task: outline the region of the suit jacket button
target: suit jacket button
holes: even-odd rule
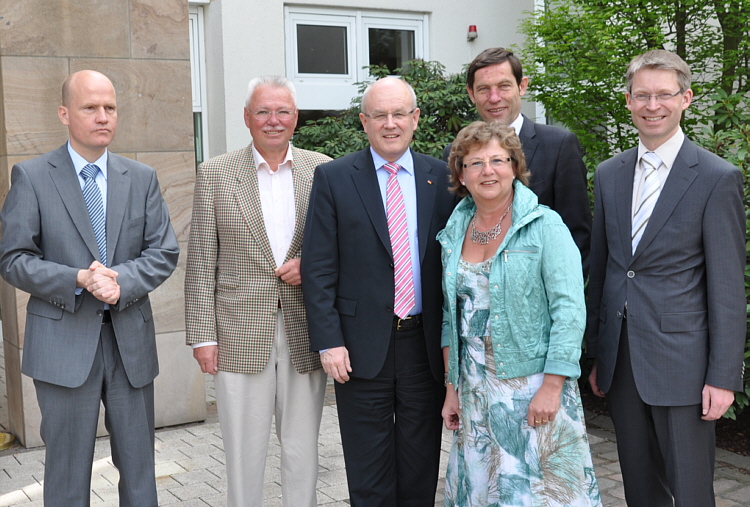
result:
[[[627,277],[632,279],[633,277],[634,279],[635,275],[634,271],[631,270],[626,273]]]
[[[620,318],[622,317],[622,313],[619,311],[617,311],[616,315],[619,319]]]

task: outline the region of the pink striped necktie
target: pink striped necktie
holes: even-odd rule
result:
[[[408,232],[405,204],[397,176],[400,166],[396,164],[386,163],[384,167],[389,173],[386,189],[387,222],[394,260],[394,277],[395,287],[394,314],[400,318],[406,318],[414,306],[415,300]]]

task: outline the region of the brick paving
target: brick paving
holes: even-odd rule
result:
[[[226,506],[226,483],[223,446],[216,412],[212,378],[207,376],[206,386],[208,409],[206,422],[156,430],[156,470],[159,505],[191,507]],[[42,492],[44,448],[24,449],[17,444],[0,454],[0,507],[16,505],[42,507]],[[319,444],[320,470],[318,484],[318,505],[332,507],[349,507],[345,472],[334,397],[330,383],[323,414]],[[626,507],[614,436],[609,418],[587,413],[590,443],[604,507]],[[750,506],[750,458],[718,449],[715,484],[718,507]],[[118,472],[111,462],[108,437],[98,438],[92,477],[91,506],[118,506],[117,487]],[[264,505],[268,507],[281,506],[279,442],[272,430],[265,475]],[[0,348],[0,431],[7,430],[8,419],[5,386],[4,357]],[[452,435],[444,430],[440,476],[444,477]],[[435,506],[443,505],[443,482],[441,478]]]

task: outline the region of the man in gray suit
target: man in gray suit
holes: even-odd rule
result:
[[[589,379],[595,394],[606,397],[615,428],[627,503],[633,506],[715,506],[713,487],[715,424],[734,400],[733,391],[742,389],[746,312],[744,288],[745,244],[745,216],[742,198],[742,175],[738,169],[686,139],[680,127],[680,118],[692,101],[690,69],[679,56],[664,50],[653,50],[634,58],[628,67],[626,101],[639,135],[639,145],[602,163],[596,173],[589,290],[588,353],[597,359]]]
[[[120,506],[157,506],[154,466],[154,419],[153,380],[158,372],[154,326],[148,294],[174,271],[179,250],[153,168],[107,151],[117,126],[116,95],[110,79],[95,71],[79,71],[64,81],[58,116],[69,132],[69,142],[56,150],[13,166],[12,185],[0,215],[3,227],[0,243],[0,273],[9,284],[29,293],[22,372],[33,378],[42,415],[41,435],[46,445],[44,495],[45,506],[83,507],[89,505],[91,473],[100,399],[106,408],[105,422],[111,438],[112,459],[120,474]]]
[[[581,254],[584,276],[587,274],[591,227],[591,216],[587,182],[587,170],[583,161],[579,141],[574,133],[557,127],[534,122],[521,114],[521,102],[530,81],[523,74],[522,64],[514,53],[502,47],[487,48],[476,56],[467,69],[467,91],[481,118],[487,122],[499,122],[514,129],[521,141],[526,163],[531,175],[529,187],[539,197],[539,203],[550,207],[559,214],[568,228]],[[447,163],[452,143],[444,148],[443,159]]]

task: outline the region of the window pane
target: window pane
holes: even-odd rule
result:
[[[392,72],[397,68],[401,67],[403,63],[414,58],[415,33],[411,30],[404,30],[373,28],[369,28],[369,61],[370,65],[381,65],[385,66]]]
[[[193,113],[194,127],[194,144],[195,156],[196,168],[204,161],[203,146],[202,119],[202,114],[198,112]]]
[[[324,74],[348,74],[347,43],[347,28],[342,26],[322,26],[297,24],[297,39],[298,73]]]

